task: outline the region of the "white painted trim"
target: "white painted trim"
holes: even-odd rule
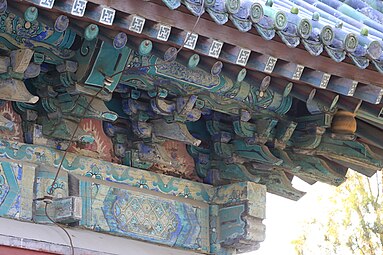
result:
[[[75,247],[75,255],[137,255],[197,255],[198,253],[182,250],[172,248],[129,239],[95,232],[88,230],[70,228],[66,228],[71,236]],[[56,226],[52,225],[45,225],[0,218],[0,245],[36,250],[61,254],[70,254],[69,240],[63,230]]]

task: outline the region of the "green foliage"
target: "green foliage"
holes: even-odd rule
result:
[[[334,190],[334,192],[327,198],[322,197],[318,203],[323,204],[323,211],[305,223],[302,233],[296,240],[292,241],[297,255],[383,255],[383,198],[381,190],[381,175],[377,175],[371,178],[368,178],[353,171],[349,171],[346,182]]]

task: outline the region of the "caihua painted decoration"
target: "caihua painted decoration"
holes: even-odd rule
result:
[[[227,255],[257,249],[265,237],[265,201],[266,191],[294,200],[300,199],[305,193],[292,187],[292,179],[298,177],[310,184],[319,181],[337,186],[342,183],[349,168],[370,176],[383,167],[383,140],[371,138],[369,130],[380,130],[383,90],[379,84],[367,84],[365,76],[341,77],[341,70],[316,70],[311,64],[288,61],[282,50],[277,53],[255,51],[252,44],[235,45],[235,38],[222,38],[214,32],[219,28],[239,31],[255,40],[272,40],[277,34],[283,42],[270,41],[270,47],[296,47],[300,43],[315,58],[328,63],[329,58],[319,55],[325,50],[332,59],[340,62],[348,56],[359,68],[366,68],[371,61],[377,68],[371,79],[381,70],[381,44],[374,40],[383,33],[379,24],[360,33],[348,27],[356,22],[346,14],[340,17],[344,24],[328,23],[330,15],[321,8],[324,4],[342,14],[346,4],[354,8],[355,1],[321,1],[322,5],[312,6],[313,1],[267,1],[263,4],[252,0],[238,1],[163,1],[164,5],[157,2],[132,0],[130,14],[126,9],[103,5],[104,1],[59,1],[33,0],[10,2],[3,0],[0,4],[0,162],[0,216],[43,223],[49,222],[44,210],[46,195],[52,195],[52,204],[48,211],[57,222],[78,224],[88,229],[198,252]],[[144,12],[142,6],[155,6],[170,15],[186,15],[176,9],[183,4],[196,17],[206,11],[214,21],[198,18],[212,30],[208,37],[202,29],[187,29]],[[355,9],[356,14],[367,26],[371,18]],[[231,20],[235,28],[223,25]],[[291,48],[299,55],[303,50]],[[253,28],[259,35],[248,33]],[[55,179],[58,167],[62,170]]]

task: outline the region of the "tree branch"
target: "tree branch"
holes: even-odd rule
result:
[[[355,236],[355,240],[358,250],[364,255],[366,255],[362,248],[360,246],[358,242],[358,240],[357,236]]]
[[[380,194],[380,186],[378,173],[376,173],[377,188],[377,195],[375,200],[375,204],[377,204],[379,200]]]

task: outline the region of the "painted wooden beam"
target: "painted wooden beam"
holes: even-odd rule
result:
[[[23,81],[11,78],[9,79],[0,79],[0,99],[5,100],[12,101],[16,101],[34,104],[35,103],[39,100],[39,97],[31,94],[27,89]]]
[[[327,57],[321,56],[316,57],[311,55],[306,51],[302,49],[296,48],[292,50],[282,43],[275,41],[266,41],[259,36],[251,33],[243,33],[232,27],[226,26],[219,26],[212,21],[201,17],[199,24],[195,30],[196,34],[221,41],[230,43],[239,47],[263,54],[270,55],[274,55],[283,60],[301,65],[321,72],[343,77],[363,83],[371,83],[379,86],[383,86],[383,82],[379,73],[371,70],[359,70],[356,66],[346,63],[337,63]],[[130,1],[110,0],[93,0],[92,2],[100,5],[109,6],[114,9],[126,13],[140,13],[143,18],[157,22],[162,22],[185,31],[191,31],[197,18],[189,14],[170,10],[164,6],[154,3],[135,0]],[[96,17],[90,17],[92,21],[97,21]],[[35,2],[35,0],[23,0],[30,2]],[[69,13],[69,8],[66,8],[66,12]],[[68,2],[69,0],[63,1]]]
[[[339,97],[339,95],[330,91],[323,90],[319,89],[317,89],[315,94],[312,100],[318,104],[319,104],[325,107],[330,110],[333,110],[337,104]]]
[[[273,73],[277,74],[283,77],[293,80],[300,80],[301,77],[304,70],[304,66],[290,62],[285,61],[283,60],[279,60],[276,64],[274,68]]]
[[[326,73],[320,71],[307,68],[303,71],[303,72],[300,80],[317,88],[326,89],[327,86],[331,76],[330,74]]]
[[[249,58],[247,67],[254,70],[261,72],[268,73],[270,74],[273,73],[274,68],[278,60],[277,58],[270,55],[261,54],[257,53],[253,53]]]
[[[307,100],[312,99],[314,96],[317,90],[314,88],[300,84],[295,84],[292,89],[290,93],[290,95],[304,102],[307,102]]]
[[[332,76],[331,77],[327,85],[327,89],[345,96],[353,96],[355,92],[358,82],[350,79],[340,77]]]
[[[361,120],[357,120],[357,126],[356,135],[366,140],[370,143],[382,149],[383,149],[383,131]]]
[[[206,72],[212,74],[210,75],[218,76],[222,71],[224,65],[223,64],[221,61],[213,60],[215,59],[206,58],[202,58],[198,66],[200,68]]]
[[[270,85],[270,89],[285,97],[289,95],[294,85],[293,82],[287,81],[289,80],[284,80],[276,77],[272,77]]]
[[[356,97],[369,102],[376,103],[381,99],[382,91],[374,85],[370,88],[363,86],[355,90],[356,81],[345,78],[337,77],[331,77],[330,74],[308,68],[304,68],[304,66],[282,60],[278,62],[277,58],[267,55],[253,53],[251,56],[251,51],[247,49],[220,43],[217,47],[218,51],[217,56],[227,62],[238,65],[246,66],[251,69],[275,75],[279,75],[293,80],[298,78],[303,82],[319,88],[326,88],[328,85],[330,90],[343,94],[351,95],[355,91]],[[133,32],[139,35],[143,31],[149,36],[158,38],[160,32],[164,27],[160,24],[151,21],[148,28],[144,30],[146,21],[143,17],[136,15],[130,15],[126,18],[120,14],[115,18],[113,12],[113,21],[120,27],[128,28],[128,32]],[[194,50],[196,47],[205,54],[211,51],[213,45],[208,46],[208,43],[216,43],[220,41],[199,37],[203,38],[202,45],[197,47],[198,35],[177,29],[173,29],[173,33],[170,33],[171,27],[167,25],[167,35],[171,42],[179,45],[183,44],[186,37],[188,40],[184,47]],[[92,3],[87,6],[87,11],[82,14],[84,18],[107,25],[105,22],[101,22],[102,17],[95,14],[105,12],[105,8]],[[58,4],[58,9],[65,12],[71,11],[71,15],[77,16],[73,13],[72,1],[66,0]],[[212,71],[212,67],[220,73],[222,68],[222,62],[214,62],[208,70]],[[128,43],[130,44],[140,40],[135,38]],[[212,62],[205,60],[200,63],[206,67],[206,62]],[[186,60],[179,59],[184,65]],[[139,45],[133,45],[136,49]],[[197,55],[194,55],[194,60]]]
[[[367,102],[363,102],[357,112],[359,114],[364,114],[366,113],[373,116],[377,118],[382,118],[383,116],[383,103],[377,104],[372,104]]]
[[[313,56],[303,49],[296,48],[292,50],[282,43],[275,41],[266,41],[259,36],[251,33],[243,33],[232,27],[228,26],[219,26],[212,21],[201,17],[200,22],[195,31],[199,35],[229,43],[241,47],[260,53],[268,55],[274,55],[288,62],[292,62],[316,70],[357,81],[363,83],[368,83],[383,86],[383,81],[380,73],[372,70],[362,70],[351,64],[343,62],[337,63],[325,56]],[[112,0],[91,0],[101,5],[108,5],[117,10],[127,13],[140,13],[145,18],[158,22],[162,22],[181,29],[187,31],[191,30],[196,20],[195,16],[188,14],[170,10],[167,7],[153,3],[135,0],[130,1]]]
[[[246,78],[245,81],[248,82],[251,86],[256,87],[260,89],[260,91],[266,91],[270,84],[271,78],[271,77],[263,73],[252,71],[254,72],[249,72],[249,73]]]
[[[340,95],[339,99],[337,104],[339,108],[350,112],[355,113],[359,110],[361,105],[363,101],[362,100],[351,97],[348,97]]]
[[[349,79],[343,78],[334,79],[331,83],[331,75],[315,70],[304,69],[305,66],[281,60],[278,62],[277,58],[267,55],[252,53],[249,49],[224,44],[220,41],[207,38],[194,33],[191,33],[177,29],[173,29],[167,25],[166,26],[152,21],[148,21],[143,17],[136,15],[129,15],[127,18],[121,13],[115,17],[115,11],[112,18],[115,24],[120,28],[128,28],[128,32],[133,32],[137,34],[143,33],[147,36],[152,37],[156,36],[159,41],[162,33],[166,40],[170,38],[169,42],[182,46],[186,37],[188,40],[184,47],[194,50],[200,51],[204,54],[215,57],[219,56],[223,61],[238,65],[246,66],[251,69],[285,77],[289,79],[296,80],[300,78],[302,81],[315,87],[324,88],[330,84],[330,89],[337,92],[343,92],[340,94],[351,94],[357,82]],[[87,11],[83,13],[84,18],[107,25],[112,25],[101,21],[102,17],[95,13],[102,13],[110,9],[91,3],[87,5]],[[69,0],[65,0],[58,5],[60,10],[68,12],[72,4]],[[345,83],[350,87],[344,91],[338,83]],[[201,39],[201,46],[196,42]],[[29,0],[36,4],[35,1]]]
[[[354,95],[354,97],[373,104],[379,104],[381,101],[383,94],[383,88],[381,87],[376,86],[368,84],[359,84],[356,89]]]

